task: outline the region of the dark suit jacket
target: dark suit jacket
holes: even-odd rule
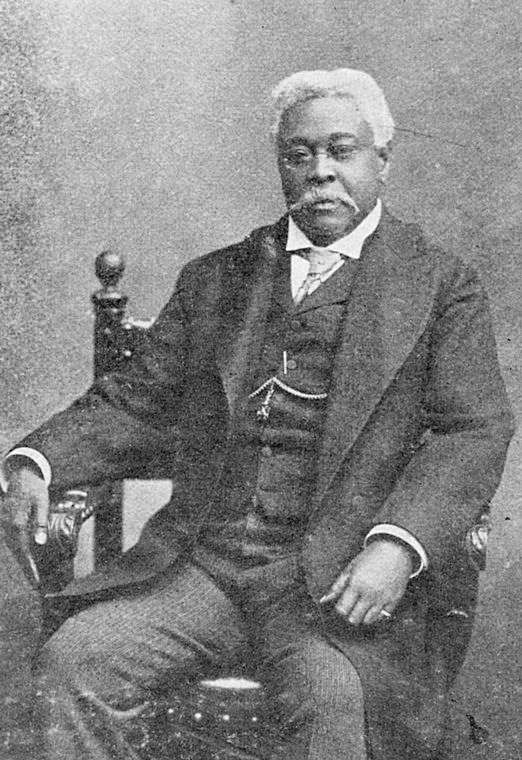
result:
[[[330,633],[361,670],[366,692],[374,756],[400,759],[408,757],[410,741],[416,760],[435,742],[438,724],[435,705],[447,682],[440,668],[440,622],[451,608],[473,601],[477,579],[466,561],[463,544],[466,532],[493,495],[501,475],[512,422],[497,361],[486,297],[473,270],[454,257],[426,243],[416,226],[404,224],[385,214],[376,233],[366,242],[346,310],[333,375],[312,514],[301,554],[311,595],[317,600],[329,587],[341,569],[360,551],[365,535],[375,523],[392,523],[406,529],[422,543],[429,557],[429,571],[412,583],[390,627],[358,634],[332,622]],[[205,518],[226,452],[229,437],[262,341],[262,326],[270,298],[275,258],[284,254],[286,220],[256,231],[240,243],[190,262],[182,272],[175,292],[151,330],[144,350],[121,375],[108,377],[22,442],[45,453],[51,464],[57,488],[146,473],[153,460],[174,478],[173,500],[148,523],[137,546],[129,552],[117,570],[79,585],[81,591],[145,578],[169,565],[189,539],[175,527],[183,522],[193,537]],[[383,726],[382,709],[394,727],[396,746]]]

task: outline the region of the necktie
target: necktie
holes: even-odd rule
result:
[[[343,255],[334,251],[326,249],[311,248],[301,252],[301,255],[309,261],[310,267],[307,276],[295,296],[294,302],[297,306],[307,296],[314,285],[322,280],[327,273],[336,266],[341,259]]]

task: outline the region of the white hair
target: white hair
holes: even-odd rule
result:
[[[394,123],[383,93],[373,78],[368,74],[359,70],[344,68],[330,71],[324,70],[298,72],[284,79],[273,89],[271,96],[275,117],[272,132],[277,137],[283,115],[289,108],[308,100],[324,97],[343,97],[352,101],[362,118],[372,130],[376,147],[386,147],[393,137]]]

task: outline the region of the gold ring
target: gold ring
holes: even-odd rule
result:
[[[386,610],[384,609],[382,609],[379,614],[381,616],[387,619],[390,619],[392,616],[392,614]]]

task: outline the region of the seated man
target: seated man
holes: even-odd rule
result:
[[[255,662],[281,719],[286,744],[273,760],[421,760],[432,756],[442,735],[450,671],[442,640],[449,611],[476,592],[476,575],[466,564],[464,537],[496,490],[513,425],[497,361],[486,298],[473,269],[427,242],[417,226],[401,223],[387,212],[379,199],[388,174],[393,123],[384,96],[372,78],[359,70],[300,72],[279,83],[273,94],[278,167],[289,212],[273,225],[252,231],[243,241],[194,260],[183,269],[173,295],[149,333],[146,344],[121,372],[101,379],[86,394],[23,440],[7,461],[10,483],[4,513],[24,531],[31,529],[29,514],[37,515],[38,540],[44,541],[49,489],[141,475],[153,457],[170,467],[174,483],[172,500],[146,524],[139,542],[109,569],[73,583],[65,593],[87,595],[92,604],[68,619],[44,646],[38,664],[36,710],[42,730],[42,753],[51,760],[105,760],[132,757],[125,730],[154,689],[199,677],[219,665]],[[455,623],[465,642],[469,624],[463,614]]]

